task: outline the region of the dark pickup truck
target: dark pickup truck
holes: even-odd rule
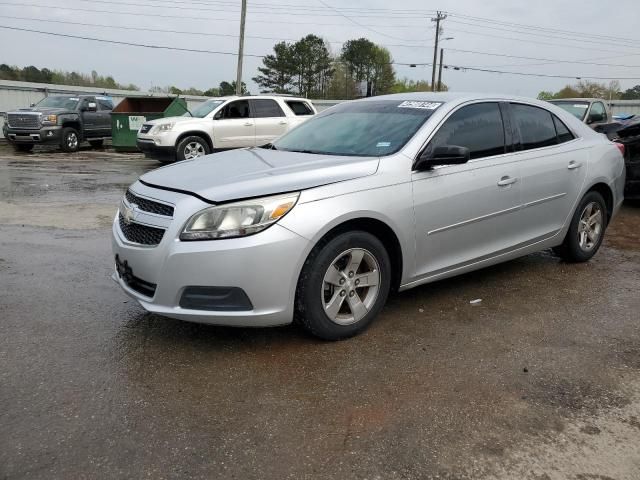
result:
[[[86,140],[94,147],[102,147],[104,139],[111,138],[111,123],[110,114],[113,108],[113,104],[110,98],[102,96],[70,95],[57,95],[46,97],[37,104],[27,109],[21,109],[7,113],[3,133],[8,142],[13,145],[16,150],[28,152],[33,149],[34,145],[42,144],[59,145],[64,152],[77,152],[81,142]]]

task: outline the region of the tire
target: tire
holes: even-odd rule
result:
[[[353,336],[363,331],[378,315],[386,302],[391,284],[391,267],[389,255],[381,241],[370,233],[362,231],[353,231],[340,234],[317,245],[307,259],[299,277],[296,295],[296,322],[300,324],[313,335],[325,340],[338,340]],[[359,262],[354,270],[352,262]],[[371,285],[362,286],[366,282]]]
[[[181,140],[176,147],[176,157],[178,161],[188,160],[209,154],[210,150],[208,143],[201,137],[197,136],[188,136]]]
[[[33,144],[14,144],[14,149],[19,152],[30,152],[33,150],[34,146]]]
[[[97,149],[102,148],[104,144],[104,140],[102,139],[98,139],[100,140],[89,140],[89,143],[91,147]]]
[[[76,129],[69,127],[65,127],[62,131],[61,149],[65,152],[70,153],[78,151],[80,143],[80,137]]]
[[[562,245],[554,248],[554,252],[564,260],[568,262],[585,262],[589,260],[596,254],[603,240],[608,221],[606,204],[602,196],[597,192],[591,191],[584,196],[573,215],[569,229]]]

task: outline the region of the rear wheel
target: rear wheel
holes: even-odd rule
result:
[[[97,140],[89,140],[89,144],[90,144],[92,148],[96,148],[97,149],[102,148],[104,144],[104,140],[103,139],[99,139]]]
[[[605,199],[597,192],[593,191],[586,194],[580,203],[573,216],[569,230],[562,245],[558,247],[554,248],[555,253],[565,260],[571,262],[585,262],[592,258],[598,250],[603,240],[608,220]]]
[[[189,136],[180,141],[177,147],[176,156],[179,161],[192,159],[206,155],[210,153],[210,149],[208,143],[203,138],[196,136]]]
[[[34,146],[33,144],[14,144],[14,148],[16,151],[23,152],[30,152],[33,150]]]
[[[389,256],[384,246],[377,237],[363,231],[354,231],[341,234],[319,245],[310,255],[305,264],[299,280],[296,298],[298,320],[311,334],[326,340],[336,340],[356,335],[365,329],[379,313],[385,304],[390,289],[391,269]]]
[[[63,129],[62,134],[61,149],[65,152],[69,153],[78,151],[80,143],[79,133],[73,128],[67,127]]]

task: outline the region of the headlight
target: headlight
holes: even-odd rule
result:
[[[180,240],[207,240],[247,236],[262,231],[279,220],[293,208],[299,197],[299,193],[279,195],[250,200],[208,208],[201,211],[191,217],[186,224],[180,236]]]
[[[155,125],[150,133],[161,133],[165,132],[170,131],[172,130],[175,124],[173,123],[163,123]]]
[[[42,117],[42,121],[43,123],[56,124],[57,122],[57,115],[46,115]]]

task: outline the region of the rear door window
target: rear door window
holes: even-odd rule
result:
[[[475,159],[504,154],[505,150],[505,136],[502,116],[498,103],[492,102],[474,104],[463,107],[452,114],[433,137],[427,148],[433,148],[447,145],[467,147],[470,151],[470,158]]]
[[[252,100],[253,112],[253,116],[256,118],[265,118],[280,117],[284,117],[285,115],[283,111],[276,101],[271,99],[258,99]]]
[[[555,145],[558,143],[554,121],[550,112],[541,108],[522,104],[511,104],[512,115],[520,134],[521,146],[521,150],[527,150],[545,147]]]
[[[311,107],[307,103],[302,101],[289,100],[285,102],[295,115],[298,116],[313,115],[314,113]]]

